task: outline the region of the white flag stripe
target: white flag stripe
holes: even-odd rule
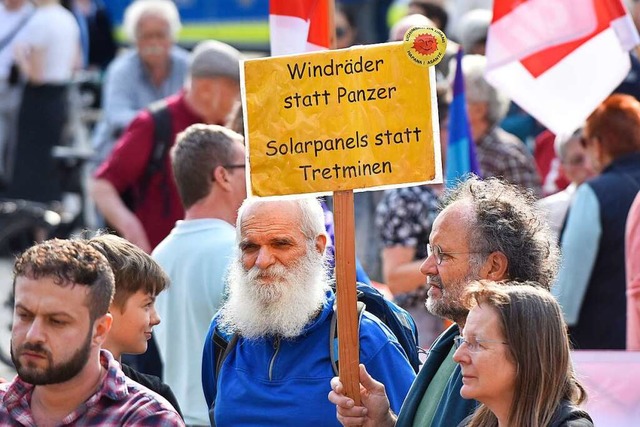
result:
[[[488,68],[502,66],[509,62],[521,60],[531,54],[546,48],[584,37],[592,33],[597,28],[597,16],[592,8],[584,7],[584,0],[565,0],[561,2],[554,0],[529,0],[516,8],[511,12],[492,24],[489,34],[490,41],[487,45]]]
[[[307,51],[309,43],[307,41],[309,32],[310,22],[300,18],[291,16],[275,15],[269,15],[271,56],[281,55],[296,54]]]
[[[319,45],[309,42],[306,43],[306,48],[305,52],[313,52],[323,50],[327,50],[327,47]]]
[[[627,14],[623,17],[612,21],[611,25],[617,36],[623,48],[628,51],[632,49],[640,43],[640,37],[631,16]]]
[[[556,134],[569,133],[581,126],[590,113],[617,87],[627,74],[630,68],[630,62],[627,50],[622,47],[615,31],[610,27],[582,45],[536,79],[518,62],[513,62],[508,65],[488,71],[486,77],[491,84],[499,88],[525,110]]]

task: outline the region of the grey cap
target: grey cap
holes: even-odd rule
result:
[[[197,44],[191,53],[189,68],[189,75],[192,77],[209,78],[216,77],[229,77],[239,82],[240,76],[240,60],[242,56],[240,52],[228,44],[214,40],[207,40]]]

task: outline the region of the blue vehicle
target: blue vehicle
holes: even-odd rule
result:
[[[179,44],[189,47],[203,39],[214,39],[226,42],[241,50],[269,51],[269,30],[268,26],[269,0],[174,0],[180,13],[183,27],[179,37]],[[126,41],[121,27],[124,11],[132,0],[108,0],[103,2],[109,11],[114,22],[114,26],[117,30],[117,38],[121,43]]]

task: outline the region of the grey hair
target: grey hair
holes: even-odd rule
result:
[[[515,281],[536,281],[548,290],[554,281],[559,266],[559,248],[542,214],[535,205],[535,198],[532,193],[523,191],[518,187],[496,178],[481,180],[477,177],[472,176],[447,193],[443,203],[445,207],[457,202],[470,204],[474,217],[470,222],[469,246],[486,258],[490,253],[498,251],[504,254],[508,260],[507,279]]]
[[[565,160],[566,153],[567,151],[567,147],[571,141],[578,139],[582,136],[583,129],[580,128],[570,134],[560,134],[556,135],[554,142],[554,150],[557,156],[561,161]]]
[[[297,206],[300,212],[300,219],[299,228],[309,242],[314,242],[319,235],[324,235],[328,237],[325,227],[325,218],[323,209],[317,198],[306,196],[300,197],[281,199],[264,199],[257,197],[248,197],[243,203],[238,212],[236,228],[236,238],[239,243],[241,236],[241,226],[244,213],[251,207],[261,205],[266,205],[285,202],[283,201],[292,202],[294,206]]]
[[[171,37],[175,42],[181,29],[181,24],[179,12],[174,2],[170,0],[134,0],[126,9],[124,14],[123,25],[124,30],[127,37],[130,41],[135,41],[137,38],[138,25],[141,18],[147,15],[151,15],[158,16],[166,20],[169,26]]]
[[[461,17],[458,25],[460,37],[460,43],[466,53],[471,53],[474,46],[479,43],[486,42],[488,31],[492,18],[492,13],[490,10],[482,9],[472,9]]]
[[[462,70],[464,78],[466,95],[467,102],[486,102],[488,106],[487,113],[487,119],[491,127],[501,121],[507,113],[509,103],[509,99],[503,94],[487,82],[484,76],[487,61],[485,56],[481,55],[464,55],[462,59]],[[451,72],[449,76],[455,76],[455,72]],[[456,61],[452,61],[453,66],[456,66]]]

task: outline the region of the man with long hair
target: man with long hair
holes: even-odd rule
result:
[[[360,375],[362,406],[354,406],[354,401],[344,395],[344,387],[336,376],[331,382],[332,389],[328,399],[337,406],[337,418],[344,425],[374,426],[378,427],[423,425],[448,427],[459,423],[475,409],[477,401],[463,399],[460,394],[462,375],[452,358],[454,351],[454,339],[464,327],[468,312],[462,298],[470,281],[481,279],[524,281],[529,280],[538,282],[543,288],[549,288],[555,275],[558,262],[558,250],[553,237],[541,214],[534,207],[532,194],[523,192],[515,186],[496,179],[480,180],[474,176],[455,188],[445,199],[444,208],[434,221],[429,238],[428,255],[419,269],[427,277],[428,295],[425,306],[431,313],[455,323],[438,337],[429,350],[428,356],[398,415],[391,411],[384,387],[361,366]]]

